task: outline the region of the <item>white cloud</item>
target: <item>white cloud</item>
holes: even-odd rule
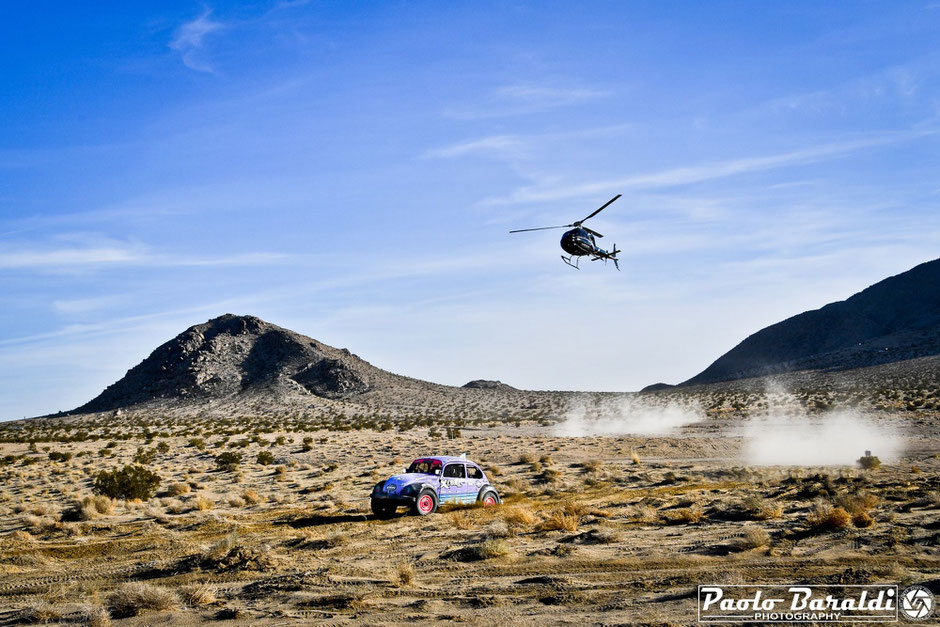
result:
[[[494,205],[539,202],[590,196],[597,194],[628,190],[656,189],[690,184],[747,173],[796,165],[804,165],[848,154],[862,149],[896,143],[935,134],[935,130],[885,134],[853,141],[825,144],[773,155],[740,158],[719,162],[674,168],[646,174],[565,186],[542,186],[538,185],[522,187],[505,197],[490,198],[485,203]]]
[[[470,120],[537,113],[592,101],[607,96],[607,92],[586,88],[566,88],[521,84],[499,87],[478,102],[444,111],[446,116],[454,118]]]
[[[177,29],[172,40],[169,44],[170,48],[180,53],[183,63],[191,69],[202,72],[214,73],[214,68],[204,57],[204,40],[207,35],[223,27],[223,23],[210,20],[211,10],[207,8],[199,17],[183,24]]]

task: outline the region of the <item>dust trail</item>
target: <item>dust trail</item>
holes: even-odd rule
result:
[[[904,436],[900,426],[876,420],[875,416],[853,408],[838,409],[822,414],[810,415],[798,401],[779,385],[769,384],[767,390],[768,409],[747,421],[739,432],[747,439],[742,453],[747,463],[755,465],[853,465],[868,449],[883,461],[896,460],[903,452]]]
[[[650,399],[625,395],[609,399],[591,402],[586,399],[573,403],[569,408],[563,421],[555,426],[554,435],[566,437],[580,437],[596,435],[667,435],[673,433],[682,426],[698,422],[705,419],[704,413],[698,405],[692,402],[684,405],[676,402],[654,402]]]

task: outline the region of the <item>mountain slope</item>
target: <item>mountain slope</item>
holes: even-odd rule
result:
[[[917,266],[909,271],[888,278],[842,301],[829,304],[820,309],[806,312],[765,328],[750,336],[718,359],[702,372],[679,385],[693,385],[811,369],[843,370],[893,362],[913,358],[940,354],[940,258]]]

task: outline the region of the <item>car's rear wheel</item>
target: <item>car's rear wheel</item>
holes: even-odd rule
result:
[[[413,509],[413,513],[419,516],[424,516],[432,513],[437,510],[438,504],[438,500],[436,495],[431,489],[424,488],[417,496]]]
[[[487,490],[482,492],[478,499],[481,504],[485,507],[495,506],[495,505],[499,504],[499,498],[497,494],[494,490]]]
[[[395,513],[397,508],[396,506],[373,499],[371,502],[371,507],[372,511],[377,518],[383,519],[392,517]]]

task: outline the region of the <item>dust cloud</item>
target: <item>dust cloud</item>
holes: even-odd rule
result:
[[[789,465],[808,466],[831,465],[853,465],[868,450],[884,462],[896,460],[903,451],[904,435],[900,426],[853,408],[839,408],[823,413],[809,414],[797,399],[778,386],[772,384],[767,390],[768,408],[745,422],[740,432],[746,440],[741,453],[747,463],[754,465]]]
[[[563,437],[581,437],[599,435],[670,435],[683,426],[704,420],[705,414],[697,404],[691,402],[685,405],[673,402],[655,403],[645,398],[624,395],[609,399],[590,402],[583,400],[575,402],[570,406],[563,421],[555,426],[554,434]]]

